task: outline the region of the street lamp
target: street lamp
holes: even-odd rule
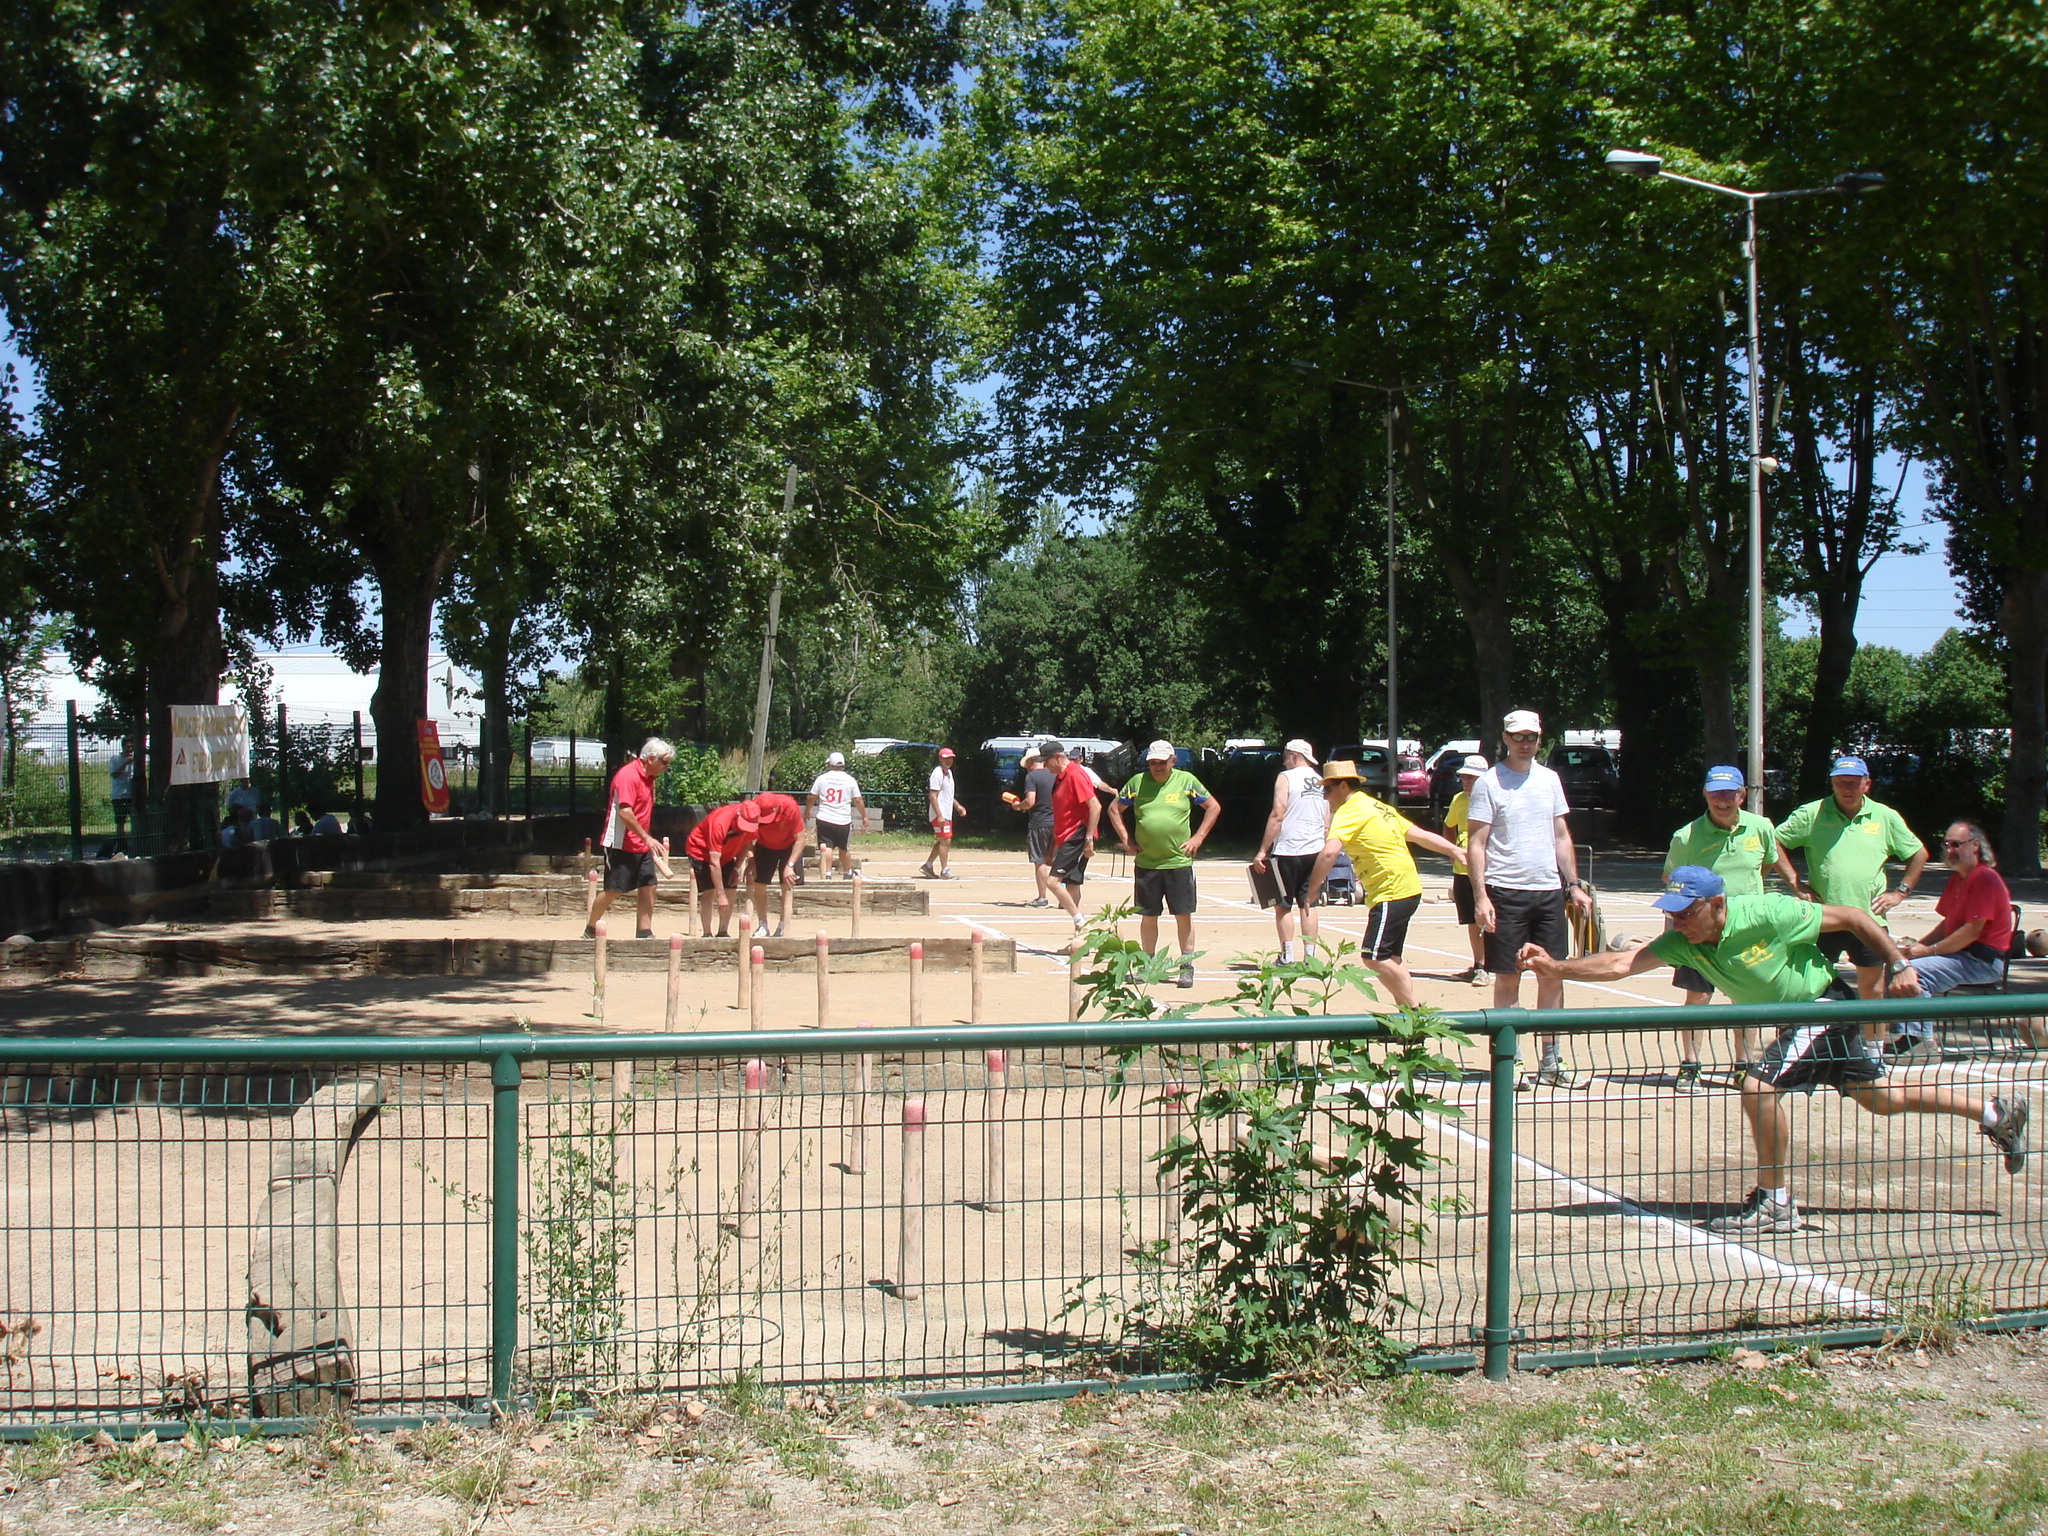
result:
[[[1780,191],[1748,191],[1682,175],[1665,169],[1663,157],[1642,151],[1618,149],[1608,151],[1604,163],[1610,172],[1641,179],[1665,179],[1741,200],[1745,204],[1746,227],[1743,251],[1747,264],[1747,341],[1750,495],[1749,542],[1749,659],[1748,806],[1754,814],[1763,810],[1763,556],[1762,475],[1778,468],[1776,461],[1764,458],[1761,443],[1758,241],[1756,212],[1758,203],[1819,195],[1855,195],[1883,188],[1886,178],[1875,171],[1850,171],[1838,176],[1828,185]]]
[[[1312,364],[1298,359],[1289,361],[1288,368],[1307,376],[1322,376],[1348,387],[1377,391],[1383,395],[1387,469],[1386,488],[1387,678],[1388,786],[1390,804],[1398,802],[1400,743],[1398,728],[1398,696],[1396,594],[1398,560],[1396,550],[1394,423],[1395,396],[1406,387],[1368,383],[1323,373]]]

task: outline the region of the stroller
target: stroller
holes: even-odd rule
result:
[[[1360,889],[1355,870],[1347,852],[1340,851],[1324,882],[1321,895],[1322,903],[1329,904],[1341,901],[1346,905],[1354,905],[1359,901]]]

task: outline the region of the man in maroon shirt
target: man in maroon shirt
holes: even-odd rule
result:
[[[1080,913],[1079,892],[1085,880],[1086,865],[1095,851],[1102,806],[1098,793],[1098,782],[1090,768],[1069,759],[1062,743],[1049,739],[1040,745],[1041,764],[1054,775],[1052,849],[1048,863],[1054,895],[1078,932],[1084,921]]]
[[[766,937],[766,882],[779,875],[781,888],[780,912],[775,937],[783,936],[791,916],[794,886],[793,852],[804,828],[801,806],[789,794],[761,793],[751,803],[757,820],[754,861],[750,888],[752,909],[756,922],[755,937]]]
[[[731,892],[737,887],[738,863],[755,841],[759,821],[752,801],[745,801],[719,806],[693,826],[684,843],[698,891],[702,936],[712,937],[712,911],[718,912],[718,937],[727,937],[731,913]]]
[[[1920,940],[1899,946],[1918,976],[1921,996],[1939,995],[1961,985],[1995,983],[2002,978],[2013,931],[2011,892],[1993,866],[1996,857],[1981,828],[1971,821],[1957,821],[1946,831],[1942,849],[1950,872],[1935,905],[1940,922]],[[1936,1057],[1931,1020],[1906,1021],[1890,1047],[1894,1064]]]
[[[650,832],[655,783],[673,762],[674,749],[659,737],[648,738],[638,757],[622,766],[612,778],[602,844],[605,862],[603,889],[596,895],[587,918],[585,937],[594,937],[594,923],[602,917],[616,895],[633,892],[637,902],[637,938],[653,938],[652,924],[658,868]]]

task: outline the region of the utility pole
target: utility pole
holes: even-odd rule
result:
[[[778,532],[775,576],[771,590],[757,689],[754,723],[748,759],[746,788],[749,794],[757,794],[763,787],[763,768],[772,696],[772,674],[778,630],[782,577],[780,557],[782,539],[792,514],[798,482],[798,469],[792,464],[787,470],[782,507],[782,527]]]

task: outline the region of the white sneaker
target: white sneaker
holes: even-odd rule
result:
[[[1279,950],[1277,964],[1290,964],[1293,960],[1291,945],[1283,944]]]

